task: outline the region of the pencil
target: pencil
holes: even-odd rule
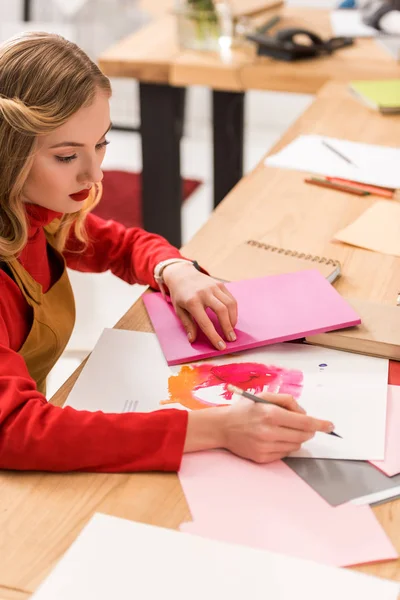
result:
[[[322,140],[322,144],[332,152],[334,153],[347,163],[355,167],[357,166],[346,156],[341,152],[335,148],[330,144],[324,140]]]
[[[228,391],[239,395],[255,402],[270,405],[276,406],[276,404],[270,401],[263,399],[240,388],[229,383],[227,386]],[[331,432],[327,434],[333,436],[341,438],[341,436],[335,432]]]
[[[348,186],[343,184],[335,183],[325,179],[313,178],[309,178],[304,180],[307,183],[318,186],[332,189],[359,196],[365,196],[370,195],[370,192],[356,188],[357,187]]]

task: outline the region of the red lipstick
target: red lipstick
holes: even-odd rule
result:
[[[77,193],[73,194],[70,195],[70,198],[75,201],[78,202],[84,201],[84,200],[88,198],[89,195],[91,190],[89,189],[84,189]]]

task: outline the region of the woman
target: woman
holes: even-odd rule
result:
[[[308,417],[290,396],[275,396],[276,407],[243,402],[234,406],[191,412],[164,410],[149,414],[111,414],[81,412],[48,404],[44,396],[46,377],[65,347],[74,325],[74,301],[65,266],[81,271],[96,272],[109,270],[129,283],[146,283],[155,288],[165,283],[174,306],[193,342],[199,325],[217,348],[225,348],[226,343],[215,331],[205,311],[208,306],[216,313],[227,340],[233,340],[237,309],[235,300],[224,286],[198,270],[163,239],[137,228],[127,229],[112,221],[106,222],[89,213],[101,196],[101,165],[107,144],[106,135],[110,127],[109,99],[111,94],[109,81],[77,46],[56,35],[44,33],[30,33],[8,40],[0,49],[0,468],[63,471],[71,470],[98,471],[178,470],[183,452],[223,447],[241,456],[261,462],[275,460],[296,449],[318,431],[330,431],[333,424]]]

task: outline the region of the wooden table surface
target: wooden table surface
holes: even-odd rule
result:
[[[103,71],[109,76],[134,78],[142,82],[163,83],[175,86],[205,85],[216,90],[245,91],[253,89],[305,93],[315,93],[328,81],[349,81],[354,79],[393,78],[399,77],[400,71],[398,63],[372,39],[358,39],[353,46],[338,51],[329,56],[307,61],[288,63],[265,57],[258,57],[252,44],[233,49],[230,55],[224,59],[217,53],[192,51],[179,48],[177,40],[175,16],[167,15],[156,20],[137,32],[119,42],[100,56],[99,63]],[[328,10],[289,7],[276,10],[283,16],[276,28],[291,27],[302,27],[314,31],[325,38],[332,36]]]
[[[142,522],[173,528],[191,517],[176,474],[54,474],[2,472],[0,476],[0,600],[24,600],[42,581],[96,511]],[[400,259],[330,242],[336,230],[348,224],[372,203],[373,199],[349,195],[303,184],[303,175],[297,172],[268,168],[261,164],[239,183],[184,250],[187,256],[195,258],[211,271],[237,244],[249,238],[341,259],[343,266],[343,275],[336,287],[345,295],[381,301],[394,304],[400,278]],[[400,138],[400,116],[383,117],[358,104],[340,84],[329,84],[305,113],[290,129],[275,149],[287,143],[301,132],[331,135],[378,144],[397,145]],[[375,514],[400,552],[400,501],[394,501],[373,509]],[[141,299],[122,318],[116,327],[145,331],[152,330]],[[400,560],[360,567],[362,571],[400,581]],[[64,402],[77,376],[79,368],[52,400],[59,405]]]
[[[27,600],[31,595],[31,594],[25,591],[0,586],[0,600]]]

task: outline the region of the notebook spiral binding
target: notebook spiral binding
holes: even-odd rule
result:
[[[298,258],[321,264],[331,265],[336,266],[340,266],[340,262],[337,260],[304,253],[290,250],[264,243],[253,240],[248,240],[246,243],[251,246],[253,246],[269,251],[284,255]]]

